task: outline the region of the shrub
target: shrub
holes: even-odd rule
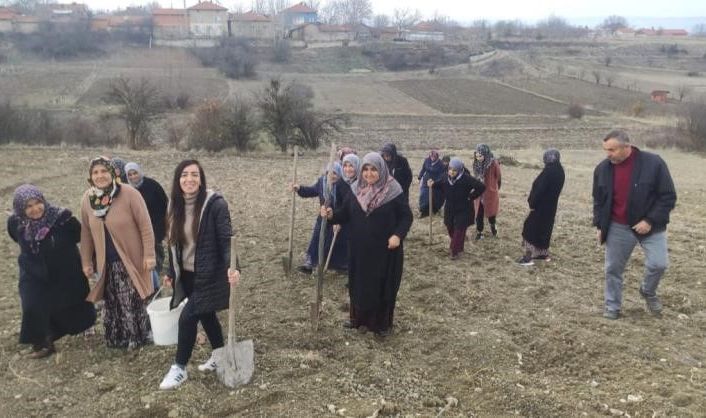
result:
[[[582,119],[585,113],[585,110],[583,106],[579,104],[574,103],[569,105],[567,112],[570,117],[574,119]]]
[[[183,110],[187,109],[190,105],[190,95],[185,92],[181,92],[176,95],[170,94],[169,93],[162,96],[162,100],[164,108],[169,109],[178,109]]]
[[[700,72],[696,71],[689,71],[688,73],[687,71],[687,76],[690,77],[699,77],[701,76]]]
[[[681,119],[681,123],[682,129],[686,131],[691,137],[696,147],[701,150],[706,149],[706,103],[693,103],[688,105]]]
[[[15,45],[19,50],[32,53],[46,59],[69,59],[84,56],[94,56],[103,54],[107,39],[107,34],[99,32],[91,31],[88,23],[65,24],[57,25],[50,22],[42,23],[36,33],[14,35]]]
[[[638,117],[642,116],[642,113],[643,115],[645,109],[645,105],[643,101],[639,100],[633,104],[630,110],[630,112],[631,116]]]
[[[257,129],[257,122],[255,118],[252,105],[248,102],[237,100],[233,102],[224,102],[214,99],[206,102],[197,108],[194,119],[190,125],[188,143],[189,148],[196,149],[204,149],[208,151],[219,151],[233,146],[240,151],[249,151]]]
[[[218,46],[209,48],[191,48],[191,53],[197,57],[201,62],[205,66],[218,68],[223,74],[230,78],[238,79],[243,78],[250,78],[255,76],[256,58],[256,52],[250,42],[242,38],[222,38]]]

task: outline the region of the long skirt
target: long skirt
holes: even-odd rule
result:
[[[142,300],[139,294],[133,285],[129,275],[121,261],[115,261],[107,265],[104,299],[103,319],[105,330],[105,337],[108,347],[117,348],[135,348],[150,343],[150,324],[146,308],[146,302]]]
[[[549,248],[542,248],[534,245],[525,240],[523,240],[522,244],[525,254],[530,257],[534,259],[541,258],[545,258],[549,257]]]
[[[344,271],[348,269],[348,249],[349,233],[347,225],[343,225],[337,236],[334,245],[333,251],[329,265],[329,269],[340,270]],[[319,216],[315,223],[310,242],[307,251],[307,256],[306,263],[313,267],[317,266],[319,262],[318,257],[318,247],[321,228],[321,219]],[[327,256],[330,248],[333,237],[333,225],[327,222],[326,234],[324,244],[324,255]]]
[[[76,335],[91,327],[95,323],[96,314],[93,304],[83,301],[67,306],[56,306],[56,301],[52,301],[49,289],[42,289],[29,294],[25,293],[22,297],[22,318],[19,342],[25,344],[43,345],[57,340],[66,335]]]
[[[420,186],[419,203],[419,209],[422,216],[429,216],[429,187],[424,184]],[[440,188],[432,188],[432,206],[433,204],[432,212],[435,214],[439,212],[444,203],[443,192]],[[424,177],[423,181],[426,181],[426,177]]]
[[[351,303],[349,312],[350,322],[355,328],[364,326],[369,330],[376,333],[392,329],[393,324],[395,303],[391,303],[373,310],[363,310]]]

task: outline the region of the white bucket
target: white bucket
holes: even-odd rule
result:
[[[150,320],[154,344],[157,345],[175,345],[178,341],[178,321],[185,302],[180,303],[175,309],[171,310],[169,308],[171,297],[167,297],[153,300],[146,308]]]

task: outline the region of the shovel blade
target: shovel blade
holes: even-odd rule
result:
[[[252,340],[246,340],[236,343],[227,345],[214,351],[214,355],[216,359],[217,371],[220,380],[227,386],[232,388],[249,383],[254,371],[254,345]]]

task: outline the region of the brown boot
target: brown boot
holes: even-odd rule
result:
[[[56,352],[56,351],[55,347],[53,343],[49,343],[47,346],[41,347],[35,347],[39,349],[33,351],[30,355],[29,353],[28,358],[35,359],[40,359],[45,358]]]

